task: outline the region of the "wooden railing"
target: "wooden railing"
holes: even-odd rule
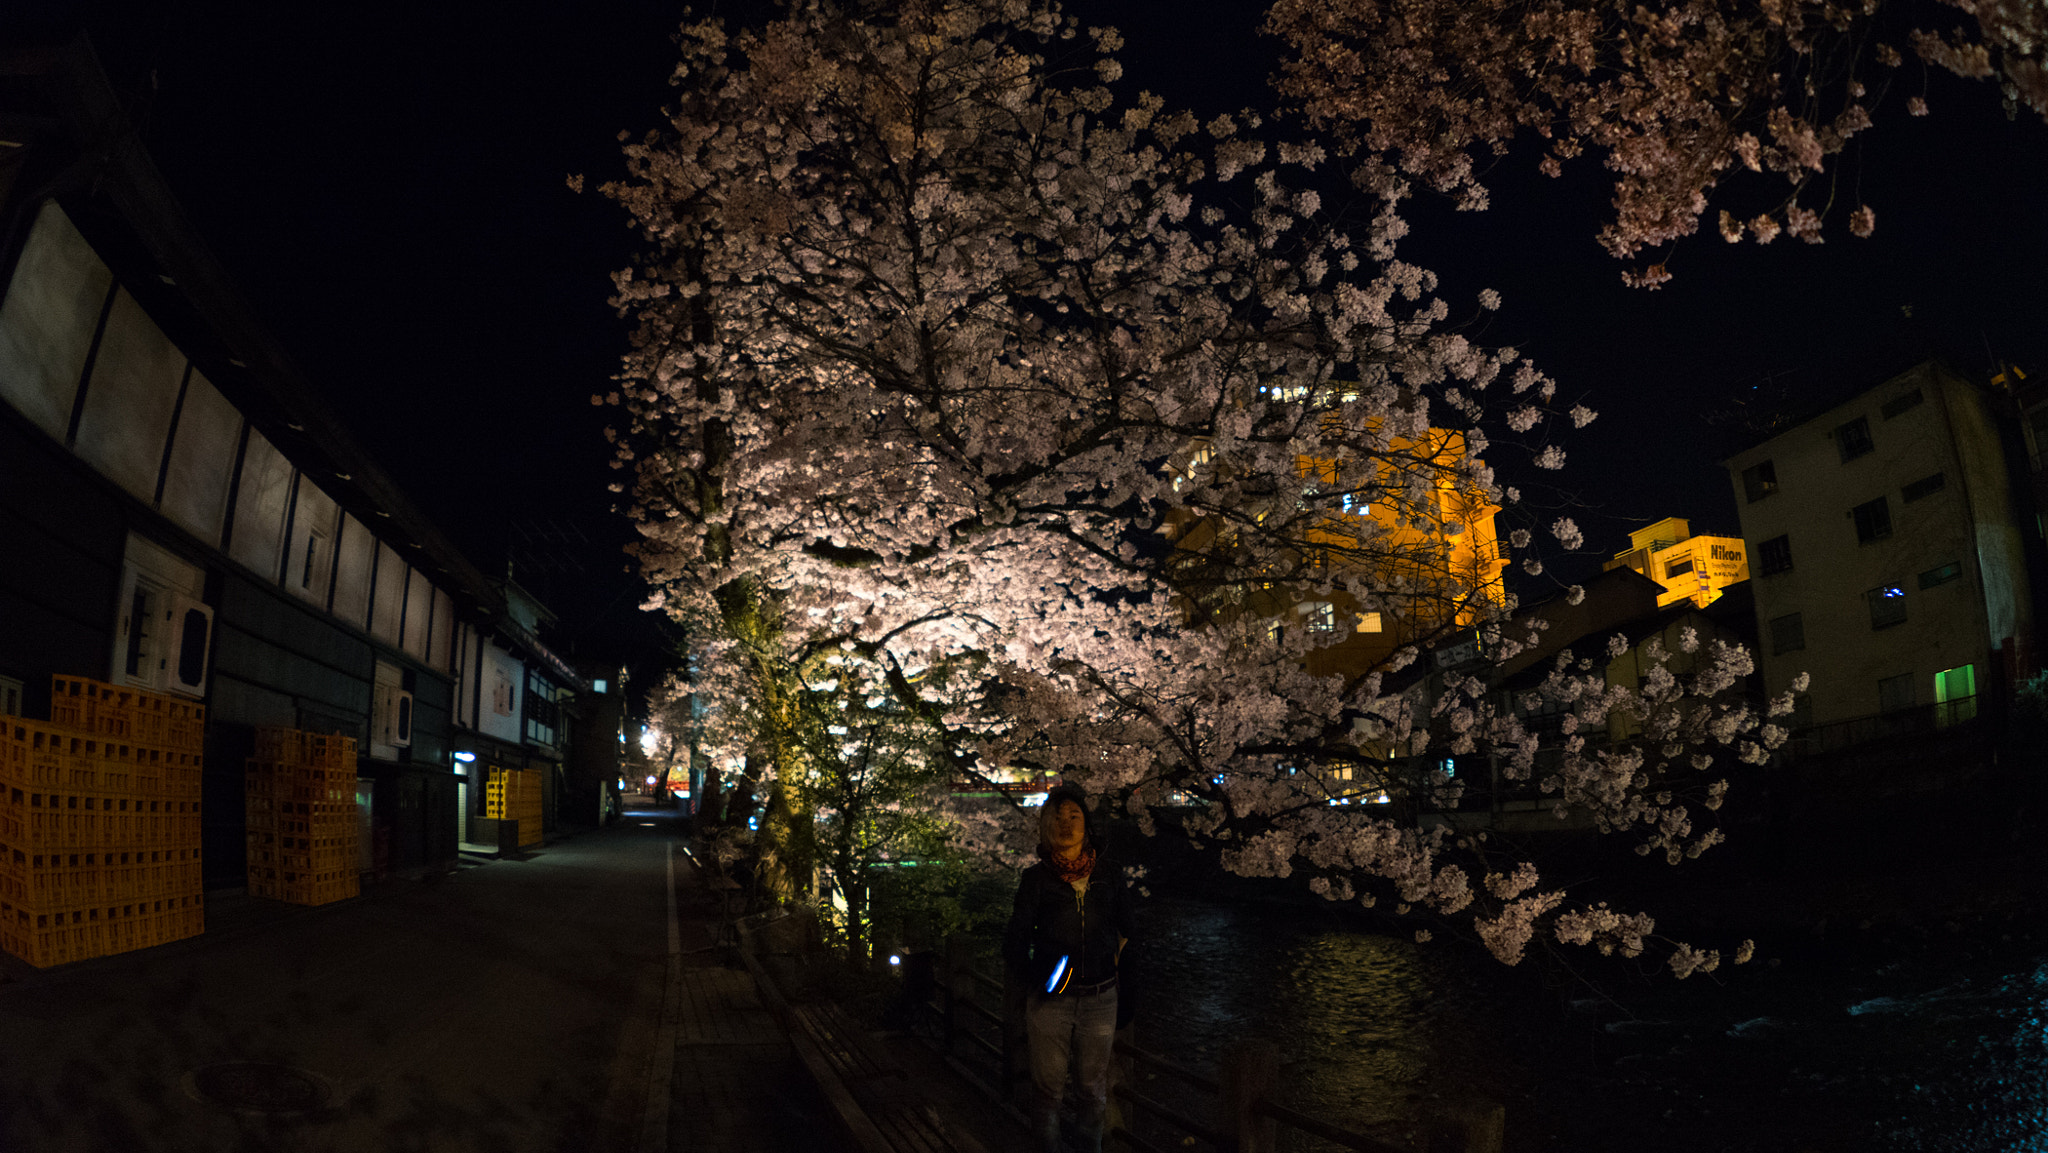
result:
[[[1281,1126],[1358,1153],[1415,1153],[1411,1149],[1349,1130],[1275,1101],[1279,1069],[1278,1048],[1268,1041],[1246,1040],[1227,1048],[1214,1077],[1145,1050],[1119,1035],[1113,1050],[1135,1069],[1167,1077],[1213,1103],[1207,1120],[1137,1089],[1127,1079],[1112,1075],[1113,1115],[1106,1137],[1137,1153],[1167,1153],[1167,1149],[1132,1129],[1139,1114],[1176,1136],[1170,1148],[1187,1148],[1187,1139],[1220,1153],[1278,1153]],[[957,938],[948,945],[928,1006],[940,1020],[938,1047],[959,1069],[961,1048],[993,1060],[997,1073],[993,1084],[962,1068],[1004,1107],[1016,1111],[1015,1097],[1027,1073],[1020,1000],[1009,996],[1003,981],[981,969],[974,941]],[[1452,1139],[1449,1146],[1467,1153],[1500,1153],[1504,1140],[1504,1112],[1498,1104],[1479,1101],[1433,1121]]]

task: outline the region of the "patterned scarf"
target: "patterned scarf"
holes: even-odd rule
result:
[[[1071,884],[1091,875],[1096,864],[1097,856],[1095,850],[1084,843],[1081,852],[1073,857],[1063,857],[1055,851],[1049,854],[1046,861],[1064,882]]]

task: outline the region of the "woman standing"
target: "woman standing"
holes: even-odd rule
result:
[[[1121,875],[1089,834],[1085,794],[1075,785],[1062,785],[1051,790],[1040,813],[1039,861],[1023,872],[1003,947],[1010,974],[1028,990],[1025,1015],[1034,1092],[1033,1122],[1047,1153],[1059,1153],[1059,1107],[1070,1078],[1080,1096],[1079,1146],[1083,1153],[1100,1153],[1107,1100],[1111,1050],[1117,1021],[1118,959],[1130,932],[1130,902]]]

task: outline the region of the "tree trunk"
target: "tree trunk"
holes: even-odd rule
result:
[[[696,808],[692,824],[694,835],[702,836],[721,826],[721,810],[724,800],[722,789],[722,774],[715,763],[707,763],[702,774],[699,792],[695,799]]]
[[[808,885],[816,857],[814,823],[808,810],[801,802],[791,781],[780,777],[767,788],[766,804],[760,824],[764,891],[778,904],[797,899]],[[787,772],[786,760],[781,767]]]
[[[846,902],[846,927],[849,965],[856,970],[864,968],[870,963],[870,950],[871,942],[867,924],[869,913],[869,893],[864,873],[849,855],[842,855],[838,866],[840,890]]]

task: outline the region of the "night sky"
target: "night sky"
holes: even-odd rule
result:
[[[611,505],[603,410],[592,407],[625,346],[625,326],[607,307],[608,273],[628,262],[634,241],[610,202],[566,188],[566,174],[587,174],[590,187],[623,174],[616,135],[651,128],[666,91],[677,5],[622,0],[523,10],[477,4],[301,6],[203,0],[182,5],[102,4],[91,21],[97,47],[184,208],[266,319],[381,462],[486,571],[499,571],[509,523],[568,526],[587,542],[536,553],[532,575],[587,644],[631,657],[644,639]],[[1550,566],[1574,580],[1626,545],[1626,531],[1668,515],[1690,516],[1699,530],[1739,532],[1721,457],[1743,444],[1741,430],[1705,420],[1757,386],[1784,388],[1794,407],[1872,383],[1938,351],[1976,369],[1999,357],[2048,373],[2048,126],[2028,111],[2008,123],[1992,86],[1928,77],[1929,118],[1907,119],[1901,106],[1922,80],[1910,63],[1846,166],[1824,245],[1727,246],[1710,233],[1682,243],[1667,261],[1677,280],[1654,294],[1627,289],[1594,240],[1608,196],[1600,171],[1584,162],[1555,182],[1533,174],[1533,156],[1511,156],[1494,170],[1494,209],[1474,215],[1423,202],[1404,255],[1440,272],[1455,316],[1471,316],[1477,291],[1492,286],[1507,300],[1472,335],[1521,349],[1601,418],[1563,441],[1573,460],[1564,473],[1537,473],[1507,453],[1492,463],[1539,505],[1521,524],[1574,514],[1587,534],[1589,559]],[[1126,32],[1124,89],[1148,88],[1203,115],[1273,102],[1264,86],[1278,45],[1255,35],[1257,5],[1118,0],[1069,8]],[[1877,209],[1876,237],[1851,239],[1842,218],[1860,199]]]

